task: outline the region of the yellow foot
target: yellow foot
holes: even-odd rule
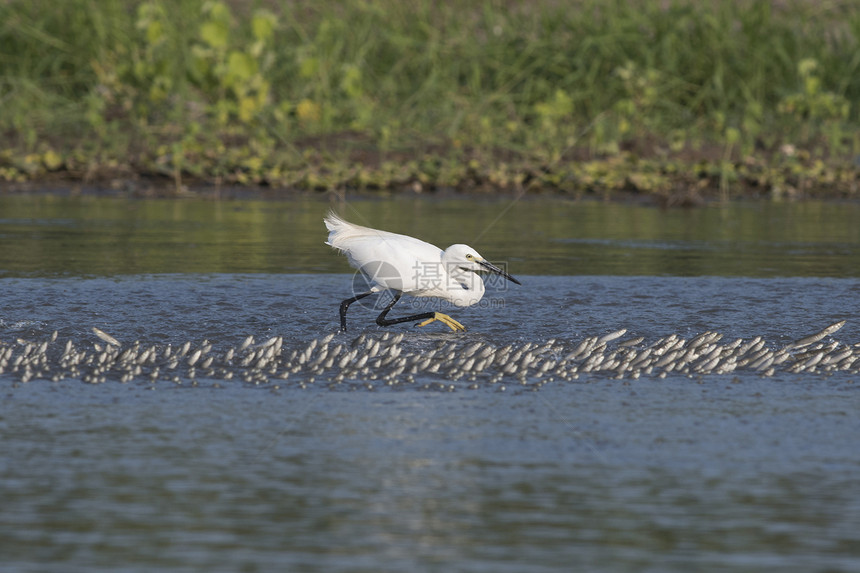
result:
[[[439,312],[434,312],[434,316],[415,325],[418,327],[423,327],[437,320],[443,323],[456,332],[459,331],[466,331],[465,327],[459,322],[447,315]]]

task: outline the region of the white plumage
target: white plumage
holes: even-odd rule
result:
[[[388,290],[395,291],[395,304],[401,292],[420,297],[436,297],[446,300],[459,307],[466,307],[478,303],[484,295],[485,287],[479,271],[496,273],[518,284],[517,280],[487,261],[471,247],[463,244],[455,244],[444,250],[424,241],[408,236],[356,225],[346,221],[332,212],[323,219],[329,232],[327,244],[344,253],[352,266],[361,271],[371,285],[370,291],[359,296]],[[340,313],[345,330],[345,308]],[[383,323],[387,308],[376,322]],[[343,302],[348,307],[352,300]]]

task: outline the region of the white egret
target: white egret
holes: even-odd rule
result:
[[[405,293],[417,297],[436,297],[450,302],[457,307],[467,307],[480,302],[486,288],[478,272],[493,272],[519,285],[519,281],[498,267],[488,262],[472,248],[463,244],[455,244],[443,250],[431,244],[409,236],[369,228],[349,223],[331,211],[324,219],[329,234],[327,244],[346,254],[351,265],[359,270],[371,285],[370,290],[345,300],[340,305],[341,330],[346,331],[346,315],[349,305],[369,295],[392,290],[393,299],[376,319],[377,325],[384,326],[413,321],[422,321],[415,326],[424,326],[438,319],[454,331],[463,331],[466,327],[442,312],[426,312],[399,318],[387,319],[386,315]]]

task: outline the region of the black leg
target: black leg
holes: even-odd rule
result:
[[[356,301],[375,293],[372,291],[368,291],[370,292],[363,293],[350,298],[343,301],[340,306],[340,311],[341,331],[345,332],[347,330],[346,319],[346,315],[348,308],[352,303]]]
[[[396,303],[400,300],[402,293],[397,291],[392,301],[387,305],[376,319],[376,323],[380,326],[389,326],[400,323],[417,321],[421,320],[426,322],[416,325],[423,326],[435,320],[439,320],[445,323],[450,328],[455,331],[466,330],[463,326],[446,315],[436,312],[428,312],[392,319],[386,319],[386,315]]]
[[[405,322],[428,319],[433,317],[434,313],[430,312],[401,318],[391,319],[387,319],[385,318],[387,314],[395,304],[399,301],[402,296],[402,292],[396,292],[391,302],[387,305],[376,319],[376,323],[380,326],[389,326]]]

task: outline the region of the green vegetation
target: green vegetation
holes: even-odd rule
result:
[[[487,2],[412,0],[242,2],[238,0],[63,0],[10,0],[0,4],[0,181],[11,183],[59,180],[119,185],[127,190],[158,186],[178,193],[190,185],[259,185],[316,190],[554,190],[575,195],[631,191],[679,201],[711,194],[727,197],[753,192],[776,196],[858,196],[860,189],[860,8],[853,2],[723,0],[704,4],[687,0]]]

